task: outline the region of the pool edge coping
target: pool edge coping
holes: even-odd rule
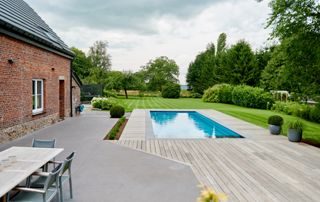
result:
[[[242,136],[244,138],[231,138],[234,139],[267,139],[271,136],[268,130],[259,126],[253,124],[239,119],[218,111],[211,109],[134,109],[127,123],[132,122],[127,125],[122,134],[119,140],[138,140],[157,139],[154,134],[151,120],[150,111],[187,111],[185,112],[193,111],[197,112],[202,115],[235,132]],[[160,138],[166,140],[190,140],[190,138]],[[227,138],[216,138],[219,139],[229,139]],[[272,135],[273,138],[278,136]]]

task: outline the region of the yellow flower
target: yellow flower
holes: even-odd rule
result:
[[[227,198],[227,196],[223,193],[217,193],[212,189],[207,187],[203,187],[203,189],[200,196],[197,201],[200,202],[221,202],[219,201],[226,200]]]

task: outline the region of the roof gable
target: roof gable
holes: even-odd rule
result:
[[[74,55],[68,47],[57,35],[41,18],[27,3],[22,0],[0,0],[0,25],[13,32],[16,32],[43,44],[49,47],[57,50],[61,52],[70,56]]]

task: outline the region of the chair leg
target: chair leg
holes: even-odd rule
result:
[[[59,197],[60,202],[63,202],[63,195],[62,184],[61,177],[59,177],[59,186],[58,184],[60,194],[59,195],[60,199]]]
[[[46,193],[42,194],[43,198],[43,202],[46,202],[46,194],[44,194]]]
[[[71,175],[70,174],[69,179],[70,193],[70,197],[72,200],[73,196],[72,183]]]

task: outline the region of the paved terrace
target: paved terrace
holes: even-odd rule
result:
[[[0,145],[0,151],[13,146],[31,146],[32,137],[46,139],[53,138],[57,138],[57,146],[65,149],[63,153],[55,159],[62,160],[71,152],[76,150],[76,157],[73,163],[74,200],[69,200],[68,186],[65,187],[65,201],[86,202],[104,202],[108,201],[113,202],[177,202],[181,201],[194,202],[199,194],[198,185],[199,183],[191,170],[190,166],[161,158],[157,156],[119,146],[102,140],[107,132],[112,128],[117,119],[108,119],[109,115],[104,112],[87,112],[79,117],[69,119],[28,135],[21,139],[13,141],[7,144]]]
[[[148,121],[148,110],[135,110],[132,114],[122,137],[120,141],[114,143],[167,158],[172,159],[190,164],[199,181],[203,184],[213,187],[215,190],[225,192],[229,197],[229,201],[320,201],[320,149],[302,143],[300,144],[289,142],[286,137],[270,135],[267,130],[224,114],[213,110],[196,110],[199,112],[230,128],[247,138],[241,139],[205,139],[201,140],[155,139],[149,138],[148,134],[141,135],[140,133],[149,129],[142,129]],[[134,127],[132,131],[130,127]]]

